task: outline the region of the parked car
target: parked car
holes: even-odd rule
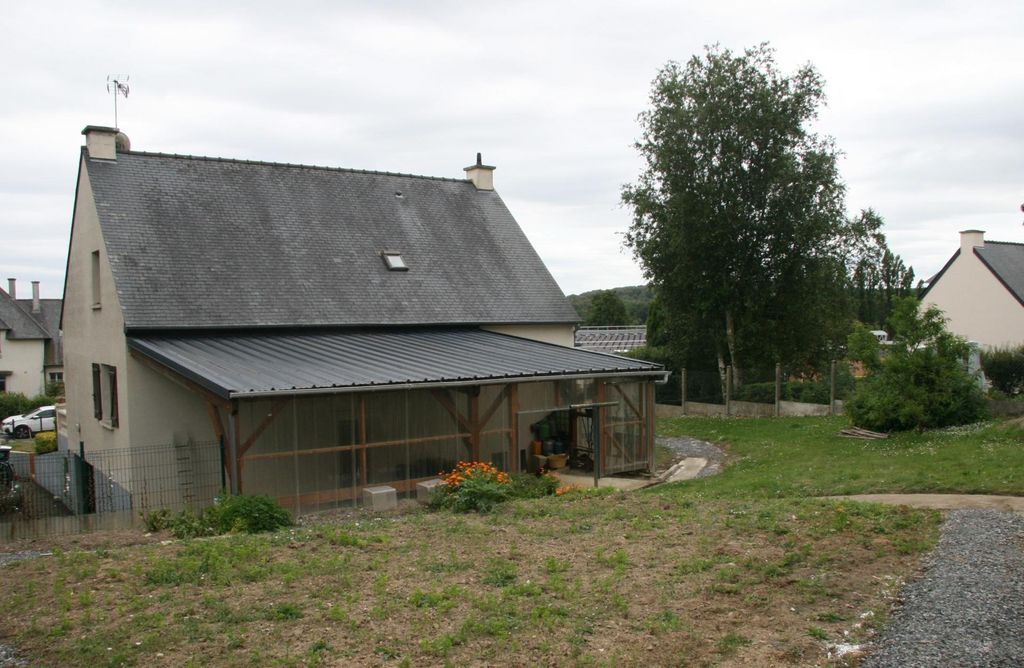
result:
[[[54,405],[38,407],[27,414],[8,417],[2,421],[2,429],[5,434],[19,438],[31,438],[35,432],[55,430],[55,419],[56,411]]]

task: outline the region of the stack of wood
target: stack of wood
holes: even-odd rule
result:
[[[850,427],[840,431],[839,435],[844,437],[853,438],[871,439],[873,440],[889,438],[887,433],[876,432],[856,427]]]

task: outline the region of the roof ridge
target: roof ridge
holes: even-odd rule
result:
[[[1009,245],[1020,246],[1024,246],[1024,242],[994,241],[996,240],[985,240],[986,245],[992,244]]]
[[[267,161],[209,156],[201,156],[186,154],[140,151],[128,151],[121,154],[189,160],[196,160],[266,166],[362,174],[390,176],[462,183],[471,183],[469,179],[461,178],[432,176],[407,173],[316,165]]]

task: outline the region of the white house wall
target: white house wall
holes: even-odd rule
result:
[[[133,446],[142,446],[192,443],[214,443],[217,438],[204,400],[196,394],[147,366],[129,354],[125,379],[130,389],[126,413],[131,415],[130,439]]]
[[[44,389],[43,365],[44,357],[44,340],[8,340],[8,331],[1,331],[0,336],[0,370],[12,372],[6,377],[6,391],[11,392],[19,392],[31,397],[42,393]]]
[[[68,414],[68,437],[72,448],[77,449],[78,442],[84,442],[87,451],[129,447],[130,422],[125,379],[127,357],[122,314],[100,229],[96,207],[84,164],[79,171],[79,182],[69,254],[64,300],[64,347],[65,391]],[[118,385],[119,427],[113,428],[102,424],[93,414],[92,363],[111,365],[117,369]],[[97,250],[100,254],[100,308],[93,308],[92,279],[92,253]]]
[[[484,330],[553,344],[572,348],[575,344],[575,326],[571,324],[525,324],[519,325],[512,324],[508,325],[495,325],[482,327]]]
[[[971,250],[963,250],[924,297],[923,306],[934,305],[943,311],[948,320],[948,329],[952,332],[988,347],[1014,346],[1024,343],[1024,308]]]

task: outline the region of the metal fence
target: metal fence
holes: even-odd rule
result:
[[[680,369],[676,383],[661,390],[657,403],[680,406],[683,414],[770,416],[775,415],[813,415],[834,414],[842,411],[842,402],[852,395],[859,371],[855,364],[845,361],[834,361],[820,369],[787,368],[780,364],[765,368],[718,368],[712,367]]]
[[[221,445],[216,442],[147,446],[113,450],[73,452],[67,449],[41,455],[18,452],[11,452],[9,464],[14,473],[13,480],[0,485],[0,541],[75,533],[100,529],[129,527],[139,523],[144,513],[163,508],[178,510],[186,508],[199,509],[210,504],[223,487]]]

